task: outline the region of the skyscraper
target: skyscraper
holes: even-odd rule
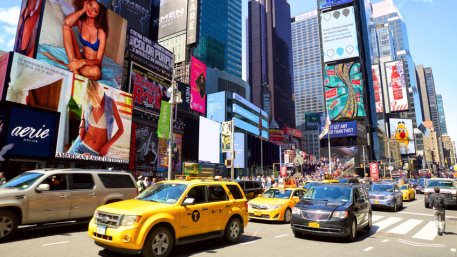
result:
[[[431,120],[431,115],[430,111],[429,98],[426,80],[425,75],[424,66],[422,65],[417,65],[416,68],[416,73],[421,102],[421,105],[423,113],[423,120]]]
[[[445,115],[444,110],[444,105],[441,93],[436,95],[437,104],[438,116],[439,116],[440,130],[441,134],[443,135],[447,134],[447,128]]]
[[[438,112],[437,102],[436,91],[434,80],[433,72],[431,68],[424,68],[425,77],[427,89],[427,93],[429,101],[429,105],[431,121],[433,122],[434,131],[436,132],[438,137],[442,136],[441,135],[440,126],[440,122]]]
[[[252,90],[252,97],[253,103],[265,110],[270,114],[270,123],[276,123],[281,127],[287,126],[291,127],[295,127],[294,101],[292,92],[293,88],[292,51],[290,13],[290,6],[286,0],[249,0],[248,7],[247,38],[248,48],[248,80]]]

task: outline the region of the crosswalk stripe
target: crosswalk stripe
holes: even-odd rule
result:
[[[378,227],[376,231],[378,232],[398,222],[402,220],[404,218],[394,217],[390,217],[388,218],[372,225],[375,227]]]
[[[375,222],[383,218],[384,218],[384,216],[378,215],[372,215],[372,222]]]
[[[430,221],[418,232],[413,236],[413,238],[418,239],[428,240],[432,240],[436,237],[437,233],[437,228],[434,221]]]
[[[411,219],[408,220],[388,231],[388,233],[399,234],[403,235],[407,233],[413,229],[415,227],[423,222],[423,220]]]

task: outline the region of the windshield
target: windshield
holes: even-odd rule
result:
[[[304,187],[304,189],[309,190],[311,187],[322,184],[318,182],[309,182],[311,183],[307,183]]]
[[[30,172],[25,172],[14,178],[5,184],[1,186],[0,187],[1,188],[13,188],[21,190],[27,189],[28,188],[35,183],[38,179],[44,175],[45,174],[40,173]]]
[[[418,182],[419,187],[420,186],[424,186],[425,183],[425,179],[419,179]]]
[[[147,189],[139,195],[138,195],[137,199],[156,202],[169,204],[173,204],[177,202],[187,187],[187,185],[176,183],[157,183]]]
[[[394,190],[394,189],[393,185],[374,184],[373,184],[370,189],[369,191],[380,191],[393,192]]]
[[[276,198],[285,199],[289,199],[292,192],[292,190],[282,190],[282,191],[278,189],[271,189],[267,191],[263,194],[263,197],[268,198]]]
[[[305,195],[303,199],[308,199],[322,201],[329,201],[350,202],[352,198],[351,194],[353,192],[352,191],[350,187],[344,187],[324,186],[317,186],[319,187],[314,187],[309,190]]]
[[[430,180],[427,187],[441,187],[450,188],[454,187],[454,186],[452,181],[440,180],[432,180],[431,182]]]
[[[407,185],[403,185],[399,188],[402,190],[408,190],[408,186]]]

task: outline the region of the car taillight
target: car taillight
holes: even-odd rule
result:
[[[248,211],[248,201],[246,201],[245,204],[245,209],[247,213]]]

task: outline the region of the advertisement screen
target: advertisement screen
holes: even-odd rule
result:
[[[350,137],[357,136],[357,123],[356,121],[352,121],[350,122],[346,122],[332,123],[329,130],[330,132],[330,137],[333,138]],[[322,124],[321,132],[323,130],[324,124]]]
[[[340,175],[346,172],[355,168],[355,158],[358,154],[358,150],[357,146],[352,146],[348,147],[331,147],[332,163],[332,171],[338,173]],[[321,157],[328,158],[328,148],[321,148]]]
[[[59,122],[59,113],[48,111],[41,109],[32,108],[20,105],[13,105],[10,110],[10,114],[6,142],[11,148],[7,153],[7,155],[12,157],[16,156],[21,157],[44,158],[52,158],[55,153],[55,144],[58,132]]]
[[[379,170],[378,163],[376,162],[374,163],[370,163],[370,176],[373,182],[374,181],[375,181],[379,179]]]
[[[200,116],[199,131],[199,153],[198,155],[199,161],[204,161],[212,163],[220,163],[220,137],[221,127],[220,123],[210,120]]]
[[[202,62],[196,58],[192,56],[191,59],[190,75],[191,97],[191,109],[192,109],[205,115],[206,109],[206,65]]]
[[[234,148],[235,153],[234,168],[245,168],[245,137],[244,133],[235,133],[234,136]],[[231,153],[227,153],[227,159],[231,160]],[[226,167],[229,168],[230,166]]]
[[[319,130],[325,123],[325,113],[321,112],[306,112],[305,115],[305,123],[304,125],[306,130]]]
[[[220,92],[216,93],[207,95],[207,109],[208,109],[206,117],[214,121],[221,122],[225,121],[226,105],[226,101],[225,92]]]
[[[37,39],[39,34],[45,0],[22,0],[22,4],[21,9],[19,15],[19,19],[16,34],[16,38],[14,46],[14,52],[15,52],[34,58],[36,54],[37,43]]]
[[[233,131],[232,130],[233,126],[232,125],[232,121],[228,121],[226,122],[222,122],[221,139],[221,151],[224,153],[230,152],[233,150],[232,141],[232,135]]]
[[[136,30],[145,35],[149,36],[152,5],[152,0],[113,0],[111,4],[111,9],[116,13],[128,20],[128,26]]]
[[[407,88],[406,86],[404,68],[403,60],[399,60],[397,61],[385,63],[386,75],[388,92],[390,103],[390,111],[393,112],[400,111],[404,111],[409,109]]]
[[[135,165],[136,169],[140,170],[151,171],[156,171],[158,164],[158,140],[156,132],[153,128],[145,125],[137,124],[135,130],[136,142]]]
[[[365,85],[362,77],[361,66],[359,62],[349,62],[325,67],[324,72],[324,77],[325,97],[327,109],[331,120],[349,120],[366,116],[366,111],[364,105],[364,87]]]
[[[170,85],[169,82],[164,80],[159,76],[147,69],[135,63],[132,63],[130,75],[130,88],[132,88],[132,92],[134,101],[134,108],[140,111],[146,112],[159,113],[161,105],[161,101],[164,96],[166,97],[166,92]]]
[[[191,90],[190,85],[177,81],[178,89],[180,91],[183,102],[182,103],[178,105],[178,109],[182,110],[183,111],[187,111],[187,112],[191,110],[190,108],[191,104]]]
[[[400,147],[400,152],[402,155],[415,154],[415,142],[414,135],[413,124],[411,119],[395,119],[391,118],[389,121],[390,125],[390,137],[394,140],[399,143]]]
[[[160,12],[159,17],[153,21],[153,25],[158,29],[158,38],[160,39],[178,32],[186,30],[187,22],[187,10],[188,0],[160,0]]]
[[[351,58],[359,56],[356,25],[353,6],[340,9],[320,14],[321,20],[321,31],[323,51],[324,59],[324,63]]]
[[[372,65],[372,75],[374,88],[375,102],[376,109],[376,113],[384,113],[383,94],[382,80],[381,79],[379,65]]]
[[[345,4],[354,2],[352,1],[354,0],[320,0],[319,3],[319,8],[321,9],[330,8],[336,6]]]
[[[39,37],[39,44],[36,59],[68,71],[78,74],[96,81],[107,86],[119,89],[121,87],[127,27],[127,21],[103,5],[95,1],[87,1],[86,7],[86,11],[83,11],[85,1],[60,0],[58,1],[46,1],[44,9],[41,30]]]
[[[5,77],[7,72],[9,57],[11,55],[7,54],[3,54],[5,55],[0,56],[0,102],[3,98],[3,94],[5,81]]]

